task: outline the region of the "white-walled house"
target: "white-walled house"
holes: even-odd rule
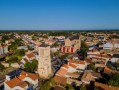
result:
[[[107,42],[109,43],[105,43],[103,46],[103,49],[107,49],[110,50],[119,48],[119,43],[117,42],[111,42],[113,43]]]
[[[71,64],[68,64],[69,68],[68,66],[68,71],[69,73],[73,73],[76,72],[76,68],[77,66],[73,64],[69,63]]]
[[[118,62],[119,60],[119,54],[113,54],[112,58],[109,60],[113,63]]]
[[[79,60],[74,60],[70,59],[68,63],[69,65],[70,63],[76,65],[76,69],[85,70],[87,66],[87,62]]]
[[[22,71],[19,76],[15,77],[16,78],[11,79],[8,77],[10,79],[6,79],[5,83],[4,81],[4,86],[5,90],[27,90],[29,88],[36,89],[34,88],[38,87],[38,75],[36,74],[31,73]]]
[[[86,84],[89,84],[92,78],[92,73],[90,72],[84,72],[83,77],[82,75],[81,81]]]
[[[15,89],[20,90],[25,90],[29,87],[28,86],[26,82],[20,82],[22,81],[17,78],[14,78],[14,79],[7,81],[4,82],[4,89],[7,90],[17,90]]]
[[[103,44],[103,49],[108,50],[112,50],[114,46],[113,45],[113,44],[108,42],[108,43]]]
[[[23,68],[24,68],[25,63],[28,62],[29,62],[34,59],[38,60],[38,55],[33,54],[35,53],[29,52],[31,53],[28,53],[24,56],[20,62],[20,67]]]

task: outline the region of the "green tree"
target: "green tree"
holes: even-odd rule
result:
[[[13,43],[15,44],[13,45],[19,46],[23,45],[22,40],[21,38],[16,38],[18,39],[15,39]]]
[[[55,79],[50,79],[49,81],[45,82],[43,86],[42,86],[40,90],[50,90],[51,88],[56,86],[56,84],[54,80]]]
[[[55,47],[59,46],[59,45],[56,41],[55,43],[51,45],[51,47]]]
[[[24,67],[25,65],[25,70],[29,72],[34,72],[38,66],[38,61],[34,59],[35,60],[31,60],[31,62],[30,62],[25,63]]]
[[[85,60],[87,53],[88,47],[86,43],[83,41],[81,41],[81,51],[84,58]]]
[[[85,85],[81,85],[81,86],[80,90],[87,90]]]
[[[3,66],[0,62],[0,70],[3,70],[5,68],[4,65]]]
[[[114,73],[108,82],[109,85],[119,87],[119,73],[116,73],[115,75]]]
[[[3,35],[2,38],[2,42],[6,42],[4,41],[9,40],[9,36],[7,35]]]
[[[19,56],[24,56],[25,54],[25,50],[23,49],[19,50],[16,50],[15,54]]]
[[[17,50],[17,46],[18,47],[16,44],[12,43],[12,44],[8,46],[8,49],[13,51]]]
[[[9,57],[6,57],[6,61],[11,64],[12,63],[18,62],[18,57],[15,55],[13,55]]]
[[[60,57],[62,60],[63,60],[70,54],[66,53]]]
[[[117,62],[116,65],[117,68],[119,68],[119,62]]]
[[[33,48],[28,45],[27,44],[28,50],[33,50]]]
[[[59,50],[54,53],[55,56],[59,56],[60,52]]]
[[[68,84],[66,86],[66,90],[75,90],[75,89],[72,85]]]
[[[37,40],[37,36],[32,36],[32,40]]]
[[[95,65],[93,64],[89,64],[87,68],[90,70],[96,71]]]

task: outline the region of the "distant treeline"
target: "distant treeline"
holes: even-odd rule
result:
[[[105,29],[107,30],[0,30],[0,32],[6,33],[9,32],[28,32],[26,33],[31,32],[119,32],[119,29],[107,29],[109,30]]]

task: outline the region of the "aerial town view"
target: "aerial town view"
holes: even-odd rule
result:
[[[119,90],[119,0],[0,0],[0,90]]]

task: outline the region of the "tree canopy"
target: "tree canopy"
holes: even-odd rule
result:
[[[62,60],[66,58],[66,57],[70,54],[66,53],[60,57]]]
[[[115,75],[114,73],[108,82],[109,85],[119,87],[119,73],[116,73]]]
[[[83,41],[81,41],[81,49],[80,49],[82,53],[83,59],[85,59],[87,54],[88,47],[86,43]]]
[[[15,41],[10,44],[12,45],[9,45],[8,49],[11,50],[15,51],[16,49],[17,51],[17,47],[25,44],[22,43],[22,39],[16,38],[18,39],[13,40]]]
[[[24,56],[25,54],[25,50],[23,49],[19,50],[16,50],[15,54],[19,56]]]
[[[9,63],[13,63],[18,62],[18,57],[15,55],[13,55],[9,57],[6,57],[6,61]]]
[[[87,90],[85,85],[81,85],[81,86],[80,90]]]
[[[55,47],[59,46],[59,44],[55,42],[55,43],[51,45],[51,47]]]
[[[96,71],[96,69],[94,65],[95,64],[89,64],[87,68],[90,70]]]
[[[40,90],[49,90],[53,87],[57,85],[56,84],[54,80],[55,79],[50,79],[49,81],[45,82],[43,86],[42,86]]]
[[[9,39],[9,36],[7,35],[3,35],[2,38],[2,42],[4,42]]]
[[[24,66],[25,66],[25,70],[29,72],[34,72],[38,66],[38,61],[34,59],[35,60],[31,60],[31,62],[26,62]]]
[[[66,86],[66,90],[75,90],[75,89],[72,85],[68,84]]]

